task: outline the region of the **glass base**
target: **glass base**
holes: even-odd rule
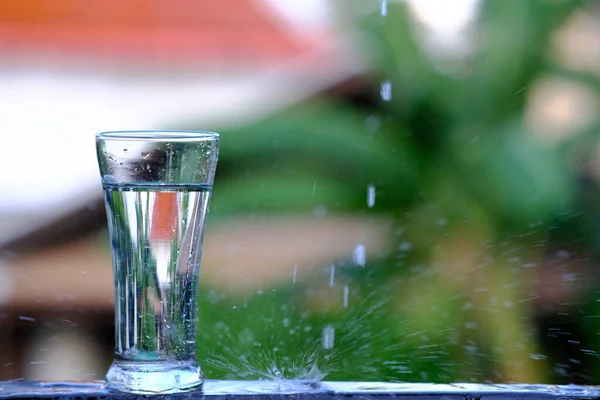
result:
[[[204,377],[202,371],[194,359],[189,361],[114,361],[106,376],[106,380],[108,388],[124,392],[142,394],[173,393],[184,392],[200,388],[204,381]]]

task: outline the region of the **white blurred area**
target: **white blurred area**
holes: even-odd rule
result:
[[[423,49],[434,62],[438,60],[438,67],[449,60],[458,59],[471,53],[474,47],[473,36],[469,34],[469,29],[475,18],[480,0],[455,0],[451,1],[437,0],[407,0],[412,16],[420,27],[417,31],[417,36]],[[448,68],[446,64],[442,69]]]
[[[231,68],[195,65],[191,68],[172,66],[144,71],[113,62],[108,69],[90,62],[38,62],[35,57],[27,61],[8,62],[0,70],[0,147],[3,151],[0,162],[0,246],[51,222],[76,209],[81,209],[101,195],[95,152],[94,134],[106,130],[148,130],[169,128],[179,123],[193,121],[202,129],[213,130],[232,124],[239,124],[288,106],[365,70],[365,63],[353,51],[344,35],[329,33],[321,37],[327,40],[312,40],[311,35],[327,33],[332,22],[328,2],[323,0],[297,1],[253,0],[254,6],[291,40],[304,40],[303,32],[307,32],[309,45],[289,57],[258,65],[232,64]]]

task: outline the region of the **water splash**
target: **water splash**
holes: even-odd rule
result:
[[[213,354],[206,360],[206,364],[218,370],[227,372],[226,379],[257,379],[263,381],[269,381],[281,388],[293,387],[298,386],[306,391],[308,385],[313,388],[326,377],[328,372],[318,367],[320,349],[308,345],[308,349],[300,352],[292,363],[288,357],[277,358],[275,348],[271,351],[251,349],[242,345],[238,350],[227,346],[223,348],[236,360],[231,362],[232,358],[223,354]],[[242,354],[237,350],[248,351]],[[235,347],[241,346],[239,341]]]
[[[345,280],[345,267],[335,266],[339,291],[331,288],[325,282],[326,293],[338,296],[339,311],[344,321],[338,325],[307,314],[303,300],[304,286],[297,286],[298,302],[280,303],[256,297],[257,303],[249,305],[248,311],[261,317],[248,320],[242,332],[234,325],[230,325],[225,321],[220,321],[213,327],[217,329],[205,337],[218,338],[213,352],[203,357],[207,371],[223,379],[257,379],[285,389],[290,385],[321,385],[320,381],[326,376],[339,374],[350,363],[357,366],[353,371],[360,376],[375,376],[379,379],[388,380],[415,374],[411,361],[391,355],[399,355],[406,344],[390,341],[390,330],[372,326],[388,316],[393,296],[382,295],[397,289],[397,283],[391,281],[377,286],[377,290],[361,291],[359,286],[352,291],[353,307],[360,305],[362,312],[357,314],[349,307],[350,285]],[[444,359],[443,350],[433,346],[425,338],[426,334],[409,320],[397,328],[400,335],[421,346],[411,347],[418,356]],[[381,365],[382,359],[373,356],[382,351],[390,356]],[[261,330],[264,325],[268,328],[266,333]],[[279,329],[271,331],[270,325]],[[328,267],[325,276],[330,277]]]

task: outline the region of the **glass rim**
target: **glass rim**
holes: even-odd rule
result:
[[[160,141],[167,140],[174,141],[206,141],[219,139],[219,134],[214,132],[206,131],[176,130],[132,130],[130,131],[125,130],[121,131],[107,131],[96,133],[96,140],[123,140]]]

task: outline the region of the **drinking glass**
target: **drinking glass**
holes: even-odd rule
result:
[[[217,162],[219,134],[207,132],[183,132],[125,131],[121,132],[104,132],[96,135],[97,154],[103,187],[110,234],[115,291],[115,358],[105,378],[109,387],[120,391],[136,393],[171,393],[194,389],[203,384],[203,374],[196,360],[196,319],[199,271],[206,214]]]

